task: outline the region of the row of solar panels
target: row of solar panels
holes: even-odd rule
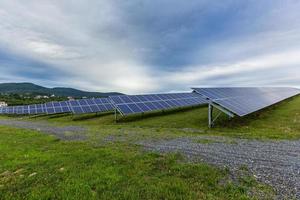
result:
[[[115,109],[119,111],[123,115],[127,115],[139,113],[143,113],[155,111],[172,109],[177,108],[181,108],[205,104],[208,102],[199,95],[195,93],[170,93],[168,94],[137,95],[127,95],[113,96],[108,98],[86,99],[66,101],[56,102],[51,102],[43,104],[30,105],[22,106],[14,106],[4,107],[0,108],[0,114],[40,114],[44,113],[47,114],[70,113],[78,114],[89,113],[103,112],[112,111]]]
[[[299,94],[299,90],[294,88],[261,88],[255,87],[247,88],[193,88],[194,92],[190,93],[176,93],[160,94],[138,95],[126,95],[112,96],[108,98],[85,99],[59,102],[51,102],[44,104],[21,106],[4,107],[0,108],[0,114],[39,114],[44,113],[48,114],[63,113],[73,113],[77,114],[86,113],[104,112],[116,110],[123,115],[127,115],[141,113],[187,107],[208,104],[216,104],[239,116],[244,116]]]
[[[195,106],[205,104],[207,104],[207,102],[204,98],[199,95],[195,93],[174,93],[172,94],[161,94],[139,95],[128,95],[114,96],[110,97],[111,101],[115,105],[117,109],[122,115],[126,115],[138,113],[143,113],[153,111],[172,109],[177,108]]]
[[[112,111],[114,108],[108,98],[98,98],[96,99],[85,99],[66,101],[55,102],[51,102],[43,104],[39,104],[20,106],[16,106],[0,107],[0,114],[31,114],[29,115],[36,114],[48,114],[71,113],[78,114],[87,113],[104,112],[108,111]]]
[[[110,97],[111,101],[122,115],[126,115],[134,113],[140,113],[157,110],[162,110],[171,108],[191,106],[207,104],[216,104],[224,108],[234,114],[241,117],[252,113],[277,103],[294,96],[300,94],[300,90],[299,89],[284,87],[232,87],[230,88],[193,88],[194,92],[190,93],[158,94],[146,95],[126,95]]]
[[[267,107],[275,104],[284,100],[300,94],[300,90],[295,88],[281,87],[244,87],[242,88],[193,88],[195,92],[199,94],[210,102],[216,104],[241,117],[252,113]]]

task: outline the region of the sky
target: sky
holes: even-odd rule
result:
[[[101,92],[116,91],[131,94],[162,92],[187,91],[192,87],[247,86],[287,86],[300,87],[300,0],[294,0],[194,0],[188,1],[182,0],[55,0],[0,0],[0,82],[30,82],[50,87],[62,86]]]

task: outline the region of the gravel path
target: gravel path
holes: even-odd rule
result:
[[[230,139],[222,137],[198,136],[200,137],[186,137],[169,140],[151,141],[141,141],[137,144],[144,146],[146,150],[156,151],[161,153],[170,152],[179,152],[184,154],[191,160],[199,160],[222,167],[229,167],[233,172],[243,166],[247,166],[257,179],[274,187],[277,193],[277,199],[300,199],[300,140],[296,141],[270,141],[266,142],[254,140],[234,139]]]
[[[82,127],[76,126],[71,126],[59,127],[51,125],[45,122],[34,122],[15,120],[0,120],[0,125],[5,125],[20,128],[30,129],[34,130],[39,131],[42,133],[53,135],[62,140],[73,141],[83,140],[87,139],[87,136],[85,135],[86,129]]]

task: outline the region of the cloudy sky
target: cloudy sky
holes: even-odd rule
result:
[[[0,0],[0,82],[31,82],[51,87],[62,86],[73,87],[93,91],[116,91],[133,94],[140,93],[179,91],[186,91],[192,86],[300,86],[300,0],[214,0],[176,0],[68,0],[42,0]]]

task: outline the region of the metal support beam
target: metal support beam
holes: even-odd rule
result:
[[[115,109],[115,122],[117,123],[118,118],[117,115],[118,111],[117,113],[117,109]]]
[[[212,106],[223,112],[227,115],[232,118],[235,116],[233,113],[218,105],[214,103],[210,103]]]
[[[208,124],[209,128],[213,127],[214,123],[220,115],[221,113],[218,114],[214,120],[213,117],[213,109],[214,107],[221,111],[222,112],[229,116],[229,118],[233,118],[234,116],[234,114],[228,111],[222,107],[212,102],[211,101],[208,105]]]
[[[211,104],[209,104],[208,107],[208,125],[210,129],[212,126],[212,120],[213,108]]]

